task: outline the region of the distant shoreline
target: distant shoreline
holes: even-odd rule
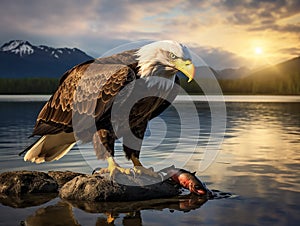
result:
[[[199,102],[256,102],[300,102],[300,95],[206,95],[178,95],[175,100],[175,103],[192,101]],[[0,95],[0,102],[46,102],[52,95]]]

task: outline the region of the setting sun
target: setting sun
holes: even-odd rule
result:
[[[260,47],[255,47],[254,51],[256,55],[261,55],[263,52],[262,48]]]

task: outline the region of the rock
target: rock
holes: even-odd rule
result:
[[[57,192],[58,186],[54,179],[47,174],[43,172],[27,171],[16,171],[14,172],[5,172],[0,175],[0,194],[8,196],[20,196],[25,194],[46,193],[53,193]]]
[[[151,184],[146,185],[142,185],[139,179],[135,184],[131,177],[131,185],[126,185],[117,183],[110,180],[102,176],[96,174],[94,175],[86,175],[78,176],[74,178],[70,181],[65,184],[60,190],[60,197],[64,199],[70,200],[91,201],[125,201],[142,200],[171,197],[179,194],[179,190],[171,183],[167,181]]]
[[[85,174],[75,172],[67,171],[49,171],[48,174],[50,176],[55,180],[59,187],[60,188],[66,183],[71,180],[75,177],[80,175],[84,175]]]
[[[90,175],[72,172],[51,171],[49,174],[43,172],[29,171],[17,171],[13,172],[5,172],[0,175],[0,202],[5,205],[16,206],[26,206],[28,202],[30,205],[34,205],[40,201],[53,199],[54,196],[50,196],[44,199],[38,198],[42,194],[54,194],[57,198],[57,192],[62,199],[70,200],[95,202],[108,201],[127,201],[144,200],[173,197],[181,193],[178,187],[168,180],[161,182],[161,178],[155,178],[144,175],[142,176],[133,177],[133,175],[128,175],[118,174],[114,176],[115,180],[111,181],[107,175],[102,175],[98,174]]]

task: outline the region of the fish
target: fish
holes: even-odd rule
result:
[[[213,192],[209,190],[203,182],[196,176],[196,172],[192,173],[184,169],[176,168],[172,166],[165,169],[164,168],[164,172],[168,174],[166,175],[177,184],[184,188],[189,190],[192,193],[197,195],[204,196],[213,197]]]

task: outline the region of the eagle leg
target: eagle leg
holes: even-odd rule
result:
[[[106,159],[108,163],[108,167],[106,168],[97,168],[93,171],[93,175],[94,173],[98,173],[102,174],[109,173],[111,179],[113,179],[116,173],[120,173],[129,175],[134,173],[132,169],[128,169],[120,167],[116,162],[114,158],[113,159],[114,151],[114,146],[115,138],[111,130],[105,129],[100,129],[94,134],[93,139],[93,143],[96,154],[99,160],[100,159]]]

